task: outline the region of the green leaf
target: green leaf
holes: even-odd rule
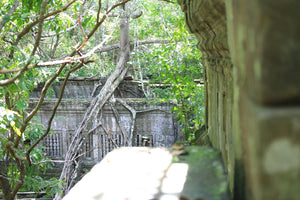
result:
[[[50,26],[51,31],[54,31],[55,30],[55,26],[54,23],[51,23]]]
[[[58,28],[56,30],[56,34],[59,34],[60,33],[60,29],[61,29],[58,25]]]
[[[74,10],[78,12],[80,11],[81,7],[81,6],[80,2],[76,2],[74,5]]]
[[[5,24],[6,23],[10,21],[10,17],[12,17],[8,15],[6,16],[5,16],[3,20],[4,20]]]
[[[23,110],[27,109],[27,108],[26,104],[22,103],[24,102],[18,101],[17,100],[16,104],[19,110]]]

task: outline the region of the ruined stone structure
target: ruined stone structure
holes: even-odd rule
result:
[[[122,100],[129,106],[136,111],[136,118],[133,123],[132,113],[118,101],[107,102],[98,116],[94,116],[95,122],[86,128],[86,132],[95,127],[96,127],[87,137],[83,148],[80,153],[84,155],[84,161],[85,165],[91,166],[98,162],[108,153],[114,149],[125,145],[125,140],[132,132],[132,146],[139,146],[166,147],[174,145],[175,141],[183,137],[179,133],[179,127],[174,114],[170,112],[174,105],[171,103],[165,103],[149,104],[139,97],[144,96],[138,82],[130,81],[123,81],[116,90],[114,96]],[[64,160],[65,155],[72,138],[72,135],[80,123],[89,105],[95,84],[104,85],[104,80],[71,80],[67,83],[63,100],[57,110],[56,115],[51,127],[53,133],[48,135],[42,142],[48,157],[57,160]],[[62,82],[57,82],[53,87],[54,91],[51,99],[48,98],[43,104],[38,115],[42,123],[46,125],[52,113],[53,108],[57,100],[56,96],[60,91]],[[39,97],[39,88],[32,93],[32,99],[31,104],[33,105],[37,103],[34,97]],[[143,144],[143,137],[147,138],[147,144]],[[95,92],[95,94],[101,90],[101,85]],[[119,116],[120,120],[118,120],[115,111]]]
[[[206,118],[208,134],[213,146],[221,150],[228,175],[228,180],[230,184],[230,189],[234,199],[253,199],[257,200],[276,199],[286,199],[295,200],[299,198],[300,176],[300,41],[300,14],[299,10],[300,2],[296,0],[279,1],[263,0],[178,0],[185,15],[187,25],[192,33],[196,35],[199,42],[198,47],[203,53],[203,60],[205,68],[207,117]]]

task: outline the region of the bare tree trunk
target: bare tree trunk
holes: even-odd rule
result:
[[[121,15],[120,26],[120,51],[119,55],[123,52],[125,52],[125,59],[127,63],[129,61],[130,53],[130,44],[129,39],[130,41],[129,30],[129,17],[127,12],[126,14],[126,10],[129,10],[130,4],[130,2],[127,3],[122,5],[121,8],[121,10],[122,8],[124,13],[122,17]],[[129,78],[132,79],[134,74],[132,70],[132,67],[130,67],[125,77],[125,78]]]
[[[14,198],[14,196],[12,194],[12,190],[9,183],[9,179],[7,178],[8,170],[7,165],[7,161],[1,161],[0,164],[0,189],[2,189],[4,199],[7,200],[13,200]]]
[[[128,62],[129,60],[129,18],[125,16],[123,17],[121,17],[120,24],[120,56],[124,51],[125,53],[125,62]],[[126,9],[129,5],[129,3],[127,3],[120,6],[124,11],[124,13]],[[123,15],[127,15],[126,13]]]
[[[65,163],[59,180],[64,180],[66,183],[63,190],[63,194],[66,194],[73,185],[73,182],[76,177],[77,169],[78,162],[76,162],[76,158],[83,143],[85,139],[84,131],[90,121],[92,117],[98,117],[94,115],[96,111],[102,108],[105,103],[110,97],[119,84],[124,78],[127,71],[128,71],[128,67],[125,63],[125,56],[123,53],[119,61],[116,69],[110,76],[106,82],[104,86],[100,92],[92,101],[86,112],[84,117],[80,125],[77,129],[70,144],[68,151],[65,158]],[[57,194],[55,199],[59,199],[63,196]]]
[[[71,188],[74,184],[74,180],[76,179],[77,175],[77,171],[80,162],[78,156],[81,148],[85,141],[86,135],[89,131],[85,129],[94,117],[97,117],[97,111],[101,109],[113,93],[125,76],[128,71],[129,67],[126,63],[129,61],[129,55],[130,51],[129,44],[129,22],[128,18],[121,18],[120,27],[120,53],[119,60],[116,67],[115,71],[110,75],[105,84],[98,95],[94,98],[86,111],[83,119],[79,126],[75,132],[65,157],[65,161],[63,169],[61,174],[60,179],[65,181],[65,183],[62,194],[56,194],[55,200],[61,199]],[[123,5],[123,10],[127,6]]]

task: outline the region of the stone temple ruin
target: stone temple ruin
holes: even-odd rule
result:
[[[186,24],[190,30],[198,39],[198,47],[203,54],[203,61],[205,73],[206,111],[206,133],[214,148],[220,150],[225,167],[231,198],[237,200],[265,200],[270,199],[287,200],[299,200],[299,180],[300,164],[299,160],[300,144],[300,70],[299,66],[300,40],[300,14],[299,10],[300,4],[298,0],[280,1],[263,0],[178,0],[185,15]]]
[[[213,146],[221,151],[226,170],[232,198],[239,200],[294,199],[299,199],[300,151],[300,55],[300,14],[299,10],[300,2],[296,0],[278,0],[274,1],[264,0],[178,0],[185,15],[186,24],[191,32],[196,36],[199,42],[198,47],[203,54],[203,61],[205,73],[206,108],[206,120],[207,132]]]
[[[132,133],[132,146],[141,146],[145,145],[155,147],[168,147],[173,145],[177,139],[181,139],[179,127],[173,113],[169,112],[175,104],[169,103],[161,103],[149,104],[143,100],[144,94],[138,81],[124,80],[115,91],[114,98],[121,100],[136,111],[136,119],[133,124],[132,117],[130,111],[120,103],[116,101],[106,103],[101,112],[95,117],[93,126],[97,123],[101,122],[101,126],[93,130],[87,137],[80,153],[83,155],[85,165],[91,166],[98,162],[108,153],[114,149],[119,147],[124,146],[126,134]],[[88,106],[91,98],[95,84],[104,85],[105,79],[96,79],[90,80],[78,79],[74,79],[67,82],[63,100],[57,111],[56,116],[50,128],[54,131],[46,137],[42,143],[49,158],[56,160],[63,160],[75,130],[81,121]],[[53,87],[53,95],[44,102],[38,115],[42,123],[46,125],[57,100],[56,94],[59,93],[62,82],[57,82]],[[39,97],[40,90],[33,91],[31,105],[35,104],[35,98]],[[96,94],[101,90],[100,86],[94,94]],[[143,138],[147,140],[147,144],[143,143]],[[117,115],[119,115],[120,120],[117,120]]]

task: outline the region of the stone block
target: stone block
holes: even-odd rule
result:
[[[212,143],[213,147],[219,149],[222,153],[223,159],[226,167],[225,168],[229,175],[230,188],[233,189],[233,182],[234,178],[233,176],[235,158],[234,136],[234,132],[232,124],[233,108],[233,68],[232,64],[230,60],[226,58],[212,59],[205,59],[206,74],[208,82],[207,85],[207,90],[208,98],[207,104],[208,119],[207,123],[208,127],[208,135]]]
[[[284,199],[295,200],[299,199],[299,192],[300,184],[299,180],[300,174],[300,161],[299,157],[300,153],[300,107],[266,107],[258,105],[247,99],[242,99],[240,106],[240,121],[244,156],[243,156],[247,180],[246,183],[251,190],[251,194],[252,198],[258,200],[273,199],[286,200]]]
[[[88,200],[135,199],[139,200],[158,199],[172,199],[176,200],[185,199],[194,200],[198,199],[221,200],[229,200],[228,187],[220,153],[219,151],[210,148],[193,146],[185,149],[188,154],[173,156],[171,151],[164,148],[121,148],[110,153],[75,185],[62,200],[79,200],[83,199]]]
[[[299,104],[300,100],[300,27],[299,21],[300,15],[299,8],[300,2],[296,0],[283,1],[259,0],[226,0],[227,10],[227,20],[229,36],[229,45],[234,64],[239,68],[238,81],[242,89],[246,91],[251,99],[257,102],[265,105],[284,104]]]
[[[137,113],[133,135],[133,145],[141,146],[142,145],[137,136],[145,135],[145,134],[153,136],[153,145],[159,147],[167,147],[172,146],[177,139],[181,139],[178,136],[179,128],[173,124],[177,124],[170,111],[173,105],[168,103],[166,104],[150,105],[138,99],[123,99],[126,103],[135,109]],[[86,143],[83,147],[84,151],[89,151],[92,147],[95,148],[94,153],[85,158],[85,163],[89,157],[94,163],[101,160],[107,153],[113,149],[124,145],[125,136],[121,132],[121,125],[127,133],[130,133],[132,122],[132,115],[125,107],[118,103],[115,106],[119,113],[121,121],[120,126],[109,104],[105,104],[102,110],[104,112],[95,117],[94,120],[101,120],[103,126],[106,130],[110,129],[111,138],[115,143],[114,145],[110,139],[109,141],[107,134],[100,125],[89,137],[87,137]],[[44,145],[47,147],[48,156],[54,159],[63,159],[72,138],[72,135],[82,120],[89,103],[89,99],[63,99],[60,106],[59,106],[51,127],[57,138],[52,138],[52,135],[46,137]],[[47,99],[41,107],[38,116],[43,124],[47,125],[49,119],[52,113],[52,110],[57,100]],[[31,105],[32,107],[37,103],[36,99],[32,99]],[[90,130],[92,123],[88,125],[85,131]],[[60,141],[60,143],[52,144],[52,141]],[[53,149],[60,152],[52,152]]]
[[[94,92],[94,97],[98,94],[106,82],[106,78],[94,79],[89,79],[87,80],[83,78],[77,78],[73,79],[70,79],[67,83],[65,87],[64,94],[64,98],[80,99],[91,98],[91,96]],[[146,97],[142,89],[140,82],[135,80],[123,80],[119,85],[114,93],[115,97],[124,98],[141,98]],[[61,81],[56,82],[52,85],[53,93],[49,96],[52,98],[58,98],[60,94],[63,84],[63,80],[59,80]],[[36,98],[40,97],[41,91],[44,84],[40,84],[31,94],[31,98]],[[97,87],[95,91],[94,88],[97,84]]]
[[[205,57],[217,57],[215,58],[224,57],[229,57],[229,50],[227,40],[226,20],[225,9],[225,4],[223,0],[184,0],[186,1],[180,0],[178,1],[186,15],[185,17],[186,23],[191,33],[195,34],[199,42],[198,47],[201,51]]]

